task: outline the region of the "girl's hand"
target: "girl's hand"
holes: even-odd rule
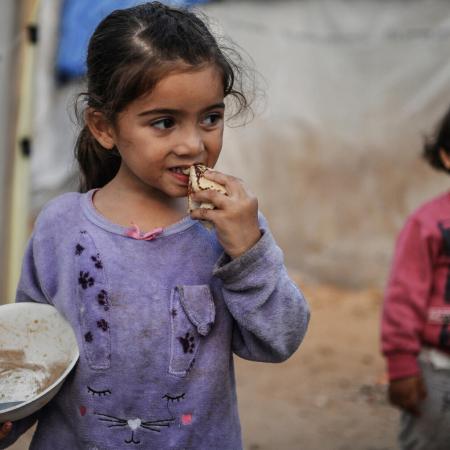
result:
[[[213,210],[203,208],[194,210],[191,214],[192,219],[206,220],[211,221],[215,226],[218,238],[226,253],[233,259],[238,257],[254,246],[261,236],[258,219],[258,203],[256,197],[247,190],[243,182],[237,178],[214,171],[209,170],[205,173],[205,177],[224,186],[228,195],[212,190],[201,191],[193,194],[193,200],[200,202],[210,202],[217,208]]]
[[[9,434],[12,428],[12,422],[6,422],[2,424],[0,424],[0,441],[6,438]]]
[[[389,399],[392,404],[410,413],[415,416],[420,416],[420,403],[426,398],[426,389],[422,377],[419,375],[411,377],[391,381],[389,387]]]

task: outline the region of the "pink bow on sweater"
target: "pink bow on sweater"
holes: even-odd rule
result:
[[[128,229],[125,234],[129,237],[139,240],[144,240],[149,241],[154,239],[163,232],[163,228],[156,228],[144,234],[142,234],[138,226],[132,222],[131,221],[132,227],[133,228]]]

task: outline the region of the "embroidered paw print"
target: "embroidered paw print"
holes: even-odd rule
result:
[[[98,252],[96,256],[91,256],[91,259],[94,263],[95,267],[99,269],[103,269],[103,265],[101,260],[100,258],[100,254],[99,256]]]
[[[97,296],[97,300],[100,305],[103,306],[104,310],[107,311],[109,310],[109,305],[107,292],[103,289],[102,289]]]
[[[79,255],[83,254],[82,253],[85,249],[82,245],[78,243],[75,248],[75,255],[79,256]]]
[[[95,281],[93,277],[91,277],[89,272],[86,272],[80,271],[78,282],[82,287],[84,289],[86,289],[94,284],[94,280]]]
[[[109,327],[108,322],[106,320],[102,319],[97,321],[97,326],[104,331],[108,331],[107,330]]]
[[[193,353],[195,346],[195,338],[188,332],[187,332],[184,337],[178,337],[178,340],[181,344],[183,348],[183,352],[186,353]]]

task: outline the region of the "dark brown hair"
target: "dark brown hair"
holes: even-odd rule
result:
[[[93,110],[101,112],[110,123],[114,124],[117,116],[129,103],[151,90],[158,81],[181,63],[189,67],[196,68],[209,63],[218,66],[223,78],[224,97],[231,96],[234,100],[234,116],[250,108],[250,103],[243,91],[246,67],[241,56],[232,44],[220,45],[199,15],[189,10],[169,7],[158,2],[151,2],[130,8],[114,11],[99,23],[89,42],[87,57],[87,90],[78,97],[84,100],[84,105]],[[75,155],[80,167],[80,191],[84,192],[93,188],[102,187],[115,176],[120,166],[121,160],[119,153],[115,150],[107,150],[98,143],[81,118],[82,129],[76,142]]]
[[[440,152],[442,150],[450,156],[450,108],[444,116],[438,125],[433,135],[426,140],[423,152],[423,156],[433,168],[450,173],[450,170],[445,167],[441,159]]]

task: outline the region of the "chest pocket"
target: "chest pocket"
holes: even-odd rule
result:
[[[204,339],[210,332],[215,320],[215,307],[210,290],[209,285],[196,285],[194,286],[180,286],[173,289],[171,294],[170,305],[171,328],[170,347],[170,356],[169,373],[181,377],[185,377],[194,364],[197,355]]]

